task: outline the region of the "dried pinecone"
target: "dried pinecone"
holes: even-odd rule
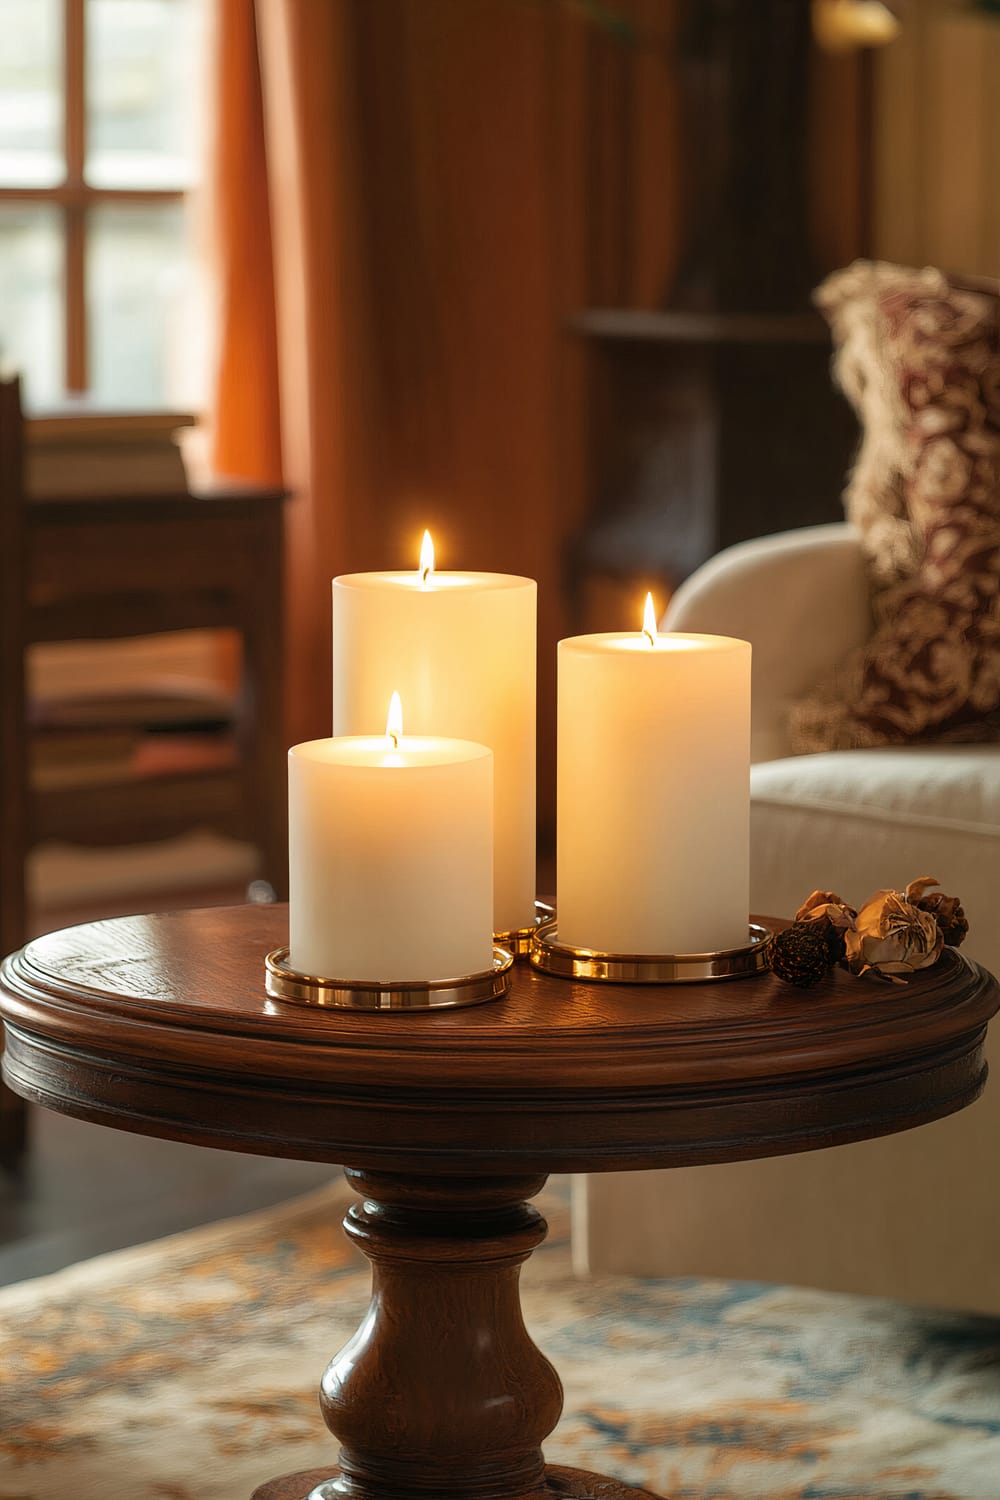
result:
[[[820,934],[826,943],[831,965],[845,958],[845,933],[852,925],[858,913],[834,893],[816,890],[812,893],[795,914],[794,925]]]
[[[800,988],[810,988],[820,983],[829,971],[831,964],[827,942],[822,934],[805,925],[795,925],[777,934],[773,940],[771,951],[771,967],[774,974],[783,981]]]
[[[906,898],[916,907],[931,914],[936,920],[946,945],[959,947],[969,932],[969,924],[958,897],[946,895],[939,891],[924,895],[928,887],[935,886],[939,883],[930,877],[923,877],[910,883],[906,890]]]

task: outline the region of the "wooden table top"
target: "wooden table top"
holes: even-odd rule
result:
[[[4,964],[0,1008],[7,1026],[6,1077],[27,1098],[91,1121],[214,1146],[378,1169],[494,1176],[530,1171],[611,1170],[749,1158],[844,1143],[925,1123],[972,1103],[986,1080],[983,1046],[987,1022],[1000,1005],[998,982],[954,949],[902,987],[857,980],[837,970],[817,990],[796,991],[770,976],[679,987],[568,982],[518,965],[508,997],[466,1009],[415,1014],[328,1012],[272,1001],[264,994],[263,955],[287,941],[287,908],[249,906],[111,919],[53,933],[28,945]]]

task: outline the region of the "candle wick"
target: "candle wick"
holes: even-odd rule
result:
[[[398,750],[398,734],[390,728],[387,733],[392,742],[392,747],[394,751]]]
[[[431,569],[429,565],[425,565],[421,571],[421,586],[426,588]]]
[[[653,634],[648,629],[644,628],[643,633],[647,640],[648,640],[651,647],[655,648],[655,640]]]

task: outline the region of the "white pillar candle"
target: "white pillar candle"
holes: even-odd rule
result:
[[[295,745],[289,752],[289,964],[300,972],[328,978],[377,982],[448,979],[489,970],[492,964],[492,752],[483,745],[437,737],[403,737],[395,735],[325,739]]]
[[[562,944],[612,953],[648,955],[713,952],[745,945],[748,939],[749,831],[750,643],[741,640],[705,635],[655,634],[655,621],[647,632],[579,636],[558,643],[558,756],[557,865],[558,938]]]
[[[485,744],[494,751],[494,931],[503,932],[532,924],[535,892],[535,757],[536,583],[531,579],[495,573],[436,571],[425,555],[422,567],[412,572],[347,574],[333,580],[333,734],[367,735],[380,729],[390,691],[397,686],[406,706],[408,731],[421,735],[448,735]]]

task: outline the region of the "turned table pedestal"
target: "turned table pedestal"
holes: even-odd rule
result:
[[[360,1328],[323,1376],[320,1400],[326,1422],[340,1442],[339,1465],[262,1482],[256,1500],[552,1500],[555,1495],[634,1500],[642,1494],[605,1477],[545,1465],[541,1445],[558,1420],[563,1399],[558,1376],[523,1328],[518,1296],[518,1268],[545,1235],[545,1223],[529,1202],[550,1172],[621,1170],[735,1160],[834,1145],[923,1124],[971,1104],[985,1084],[984,1036],[1000,998],[996,980],[953,950],[905,986],[880,986],[835,973],[815,991],[793,991],[768,975],[730,982],[664,987],[575,983],[517,968],[508,997],[473,1008],[420,1014],[322,1012],[268,1000],[263,985],[263,955],[287,940],[285,908],[241,907],[109,920],[50,934],[6,960],[0,1005],[7,1028],[5,1077],[24,1097],[87,1120],[214,1147],[343,1164],[359,1197],[344,1226],[373,1263],[373,1300]]]

